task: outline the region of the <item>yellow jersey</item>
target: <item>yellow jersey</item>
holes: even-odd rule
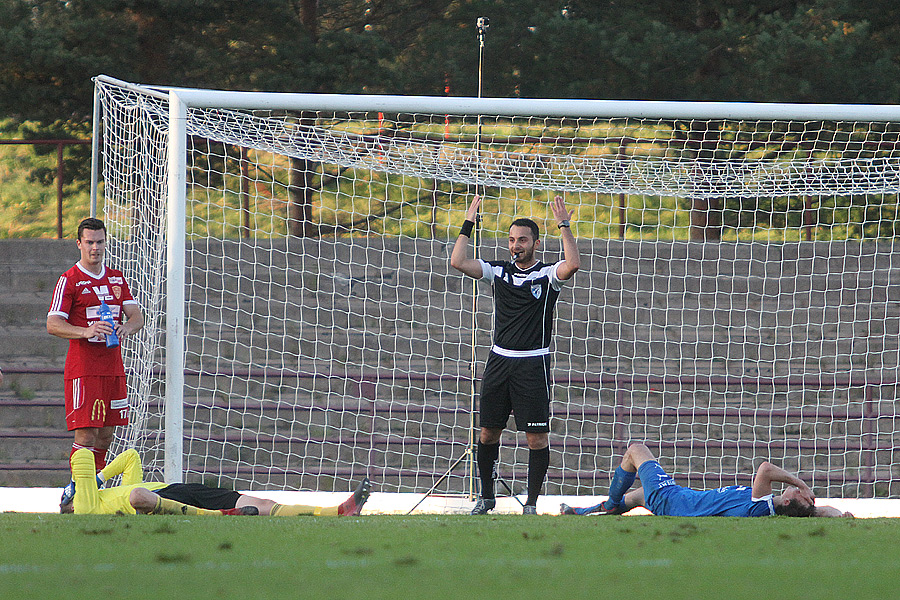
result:
[[[89,449],[83,448],[72,454],[71,461],[72,476],[75,483],[75,493],[73,501],[74,514],[136,514],[136,510],[130,504],[130,493],[135,488],[142,488],[152,491],[162,489],[170,484],[160,482],[144,482],[140,457],[136,450],[129,449],[121,453],[102,470],[103,477],[107,480],[120,474],[122,475],[122,485],[98,490],[96,478],[94,455]]]

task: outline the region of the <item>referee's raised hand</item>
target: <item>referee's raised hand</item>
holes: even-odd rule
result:
[[[563,227],[567,226],[571,218],[574,213],[574,209],[570,210],[566,210],[565,201],[561,195],[556,195],[551,203],[551,207],[558,226]]]
[[[574,210],[568,210],[565,205],[565,201],[561,195],[557,195],[550,204],[562,239],[563,253],[564,260],[558,266],[556,273],[560,280],[568,280],[579,270],[581,263],[580,253],[570,226],[570,220],[574,213]]]
[[[482,199],[479,195],[475,195],[467,211],[466,216],[466,220],[474,222],[477,222],[478,212]]]
[[[473,199],[466,213],[466,219],[463,223],[458,237],[451,253],[450,262],[451,267],[469,276],[477,279],[482,277],[483,271],[481,262],[477,259],[468,257],[468,243],[477,221],[479,207],[482,199],[477,194]]]

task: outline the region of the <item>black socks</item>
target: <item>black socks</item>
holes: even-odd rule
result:
[[[529,449],[528,481],[527,485],[528,497],[525,505],[536,506],[537,499],[540,494],[542,487],[550,462],[550,451],[549,446],[539,450]]]
[[[500,443],[494,444],[486,445],[479,441],[477,442],[476,459],[481,482],[481,497],[485,499],[491,499],[495,498],[494,483],[494,468],[499,455]]]

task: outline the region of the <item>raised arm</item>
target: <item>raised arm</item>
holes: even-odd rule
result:
[[[576,241],[569,225],[569,221],[575,210],[567,210],[564,200],[561,196],[557,195],[551,203],[551,208],[555,217],[556,223],[559,228],[562,241],[564,261],[557,269],[557,277],[561,280],[569,280],[579,268],[581,263],[579,250]]]
[[[776,466],[766,460],[760,466],[757,471],[752,484],[752,494],[754,498],[761,498],[772,493],[772,483],[775,482],[783,483],[797,487],[800,491],[800,495],[811,503],[815,503],[815,497],[807,484],[797,477],[781,468]]]
[[[476,259],[471,259],[467,257],[468,244],[471,236],[471,229],[476,222],[479,207],[481,203],[482,199],[476,194],[466,213],[466,221],[463,226],[463,229],[457,239],[451,254],[450,263],[452,267],[473,278],[480,279],[483,273],[481,262]]]

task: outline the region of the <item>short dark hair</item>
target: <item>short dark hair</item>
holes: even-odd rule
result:
[[[790,500],[788,504],[782,505],[776,505],[774,508],[776,515],[780,515],[792,517],[810,517],[815,515],[815,506],[811,504],[802,503],[797,499],[795,498]]]
[[[530,229],[532,233],[534,241],[539,238],[539,228],[537,224],[532,220],[528,218],[518,218],[512,222],[510,226],[510,230],[514,226],[526,227]]]
[[[95,218],[87,218],[82,220],[78,227],[77,234],[77,239],[81,240],[83,231],[86,229],[91,230],[102,230],[106,236],[106,230],[105,225],[102,220]]]

